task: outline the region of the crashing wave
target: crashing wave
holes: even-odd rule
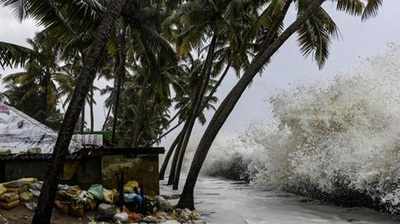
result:
[[[400,46],[391,45],[388,52],[384,55],[368,59],[357,68],[355,73],[338,76],[327,86],[316,84],[283,91],[270,99],[273,109],[274,125],[252,127],[249,131],[238,140],[232,140],[230,144],[216,144],[204,169],[205,174],[223,176],[246,177],[256,184],[266,185],[334,201],[346,205],[361,205],[382,208],[391,213],[400,214]]]

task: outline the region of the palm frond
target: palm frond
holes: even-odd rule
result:
[[[362,1],[363,0],[337,0],[337,9],[340,11],[344,11],[349,14],[352,15],[357,16],[361,16],[363,13],[365,5],[364,4]]]
[[[2,68],[9,67],[14,67],[23,66],[27,61],[32,60],[36,57],[38,56],[35,51],[26,47],[21,46],[6,42],[0,42],[0,65]]]
[[[320,68],[324,65],[329,55],[329,46],[332,38],[338,37],[338,29],[335,23],[329,15],[324,9],[320,7],[300,28],[298,31],[299,36],[298,40],[301,46],[301,50],[305,56],[312,55]]]
[[[383,0],[366,0],[368,1],[366,6],[362,15],[362,20],[368,19],[368,18],[376,16],[378,12],[379,8],[383,3]]]

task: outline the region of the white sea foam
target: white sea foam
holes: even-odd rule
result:
[[[327,86],[316,84],[283,91],[270,99],[273,109],[274,125],[253,126],[239,139],[234,139],[228,144],[215,144],[204,169],[205,174],[228,176],[248,175],[254,184],[301,190],[310,186],[320,192],[334,195],[349,191],[362,193],[379,202],[390,212],[400,213],[400,46],[392,44],[386,54],[368,59],[351,73],[338,76]],[[240,174],[231,175],[239,170]],[[231,169],[238,166],[242,169]]]

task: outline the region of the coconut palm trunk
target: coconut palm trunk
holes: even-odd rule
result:
[[[90,89],[90,105],[89,103],[90,109],[90,130],[93,134],[94,130],[94,88],[93,85]]]
[[[111,114],[112,107],[111,105],[108,109],[107,113],[105,117],[104,124],[103,122],[102,129],[100,130],[104,131],[106,127],[106,126]]]
[[[171,147],[168,151],[166,156],[163,162],[162,166],[160,170],[160,180],[164,179],[166,169],[171,158],[172,153],[179,150],[179,140],[182,136],[183,129],[179,134],[177,138],[174,140],[173,144],[174,148]],[[229,62],[218,81],[205,99],[199,112],[197,115],[207,107],[209,101],[214,95],[219,87],[226,76],[231,66],[231,63]],[[173,170],[176,170],[176,165],[179,153],[180,152],[176,152],[176,159],[174,155],[173,165],[171,165],[170,177],[168,183],[168,184],[172,184],[174,175]],[[164,134],[162,135],[164,136],[174,129],[180,125],[184,121],[180,121],[179,123]]]
[[[159,179],[162,180],[164,179],[165,173],[166,170],[171,157],[177,146],[182,135],[182,132],[180,132],[171,145],[163,161],[163,163],[160,170]]]
[[[42,97],[43,103],[43,109],[42,109],[40,118],[42,123],[47,124],[46,121],[47,121],[49,104],[48,100],[49,98],[49,88],[51,80],[51,76],[48,70],[46,68],[44,72],[44,76],[42,79],[42,83],[41,83],[43,90],[43,99]]]
[[[176,207],[194,209],[194,197],[193,199],[194,190],[201,168],[206,158],[212,144],[219,131],[229,116],[237,102],[238,102],[241,96],[253,79],[263,67],[271,58],[280,47],[296,32],[307,19],[325,0],[314,0],[308,7],[306,11],[302,14],[275,40],[263,51],[256,56],[239,81],[229,93],[218,108],[201,139],[193,159],[181,197]]]
[[[118,140],[116,130],[118,123],[119,108],[121,91],[122,86],[125,75],[125,66],[126,60],[125,43],[126,39],[125,34],[125,30],[119,32],[118,39],[118,53],[116,67],[116,76],[117,74],[116,83],[116,89],[114,110],[114,114],[112,130],[112,146],[117,145]]]
[[[185,133],[185,130],[186,126],[184,126],[181,131],[178,137],[179,137],[177,141],[178,141],[177,144],[176,148],[175,148],[173,157],[172,162],[170,167],[169,176],[168,180],[167,185],[172,185],[174,180],[175,171],[177,166],[177,163],[179,156],[180,145],[182,144],[183,137]]]
[[[84,133],[85,125],[85,101],[83,106],[82,106],[80,121],[80,133],[82,134]]]
[[[195,93],[193,101],[193,107],[188,121],[187,122],[187,126],[185,129],[185,133],[183,137],[182,144],[180,145],[178,158],[177,165],[174,176],[173,187],[174,190],[177,190],[178,188],[183,162],[186,151],[195,122],[202,106],[203,99],[211,76],[212,65],[213,65],[214,54],[217,42],[217,34],[214,34],[211,41],[209,48],[204,66],[202,70],[201,79],[201,83]]]
[[[127,1],[128,0],[116,0],[109,3],[106,11],[99,25],[94,33],[94,39],[89,48],[85,63],[80,72],[77,80],[77,84],[70,103],[65,114],[61,128],[53,151],[52,160],[49,165],[47,173],[41,192],[32,222],[34,224],[50,224],[53,207],[59,180],[63,170],[64,160],[68,153],[68,149],[73,133],[75,125],[77,122],[86,98],[95,78],[97,68],[100,67],[101,60],[98,60],[102,57],[107,42],[110,38],[115,21],[121,14],[123,8]]]

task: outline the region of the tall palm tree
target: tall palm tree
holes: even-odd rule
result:
[[[270,18],[271,24],[261,30],[264,34],[260,41],[259,46],[255,51],[257,53],[250,64],[246,69],[243,75],[221,104],[214,115],[207,128],[200,142],[195,154],[178,206],[182,208],[194,208],[194,202],[193,198],[194,188],[203,163],[214,139],[243,93],[255,76],[271,58],[278,49],[296,32],[299,34],[299,40],[302,52],[306,55],[312,54],[320,67],[324,64],[328,56],[328,48],[330,39],[336,35],[336,25],[325,10],[321,6],[326,0],[303,1],[282,0],[278,1],[266,1],[267,5],[259,9],[264,9],[261,15],[266,14]],[[343,10],[353,15],[358,15],[365,19],[376,14],[379,7],[382,3],[382,0],[368,0],[366,6],[362,0],[336,0],[338,10]],[[294,1],[297,5],[298,16],[295,21],[284,30],[282,25],[289,9]]]
[[[177,19],[171,19],[175,26],[181,29],[181,33],[176,40],[178,53],[184,55],[196,48],[200,47],[209,41],[207,49],[205,62],[200,76],[198,88],[196,88],[192,96],[193,106],[189,117],[185,123],[183,136],[177,146],[177,152],[179,155],[176,169],[173,173],[174,179],[174,189],[177,189],[180,177],[181,169],[185,152],[198,114],[202,109],[202,103],[206,93],[206,88],[212,77],[220,73],[215,65],[223,65],[223,63],[214,63],[216,59],[223,62],[222,58],[228,59],[228,55],[240,52],[244,47],[239,48],[239,44],[237,40],[239,35],[244,34],[239,30],[249,30],[244,28],[249,26],[249,22],[254,20],[252,14],[255,14],[253,5],[248,1],[195,1],[187,2],[181,6],[176,15]],[[240,68],[245,60],[237,60],[236,67]],[[248,57],[247,53],[242,51],[242,56]],[[251,32],[246,34],[250,36]]]
[[[33,17],[48,29],[58,30],[65,30],[65,26],[72,28],[67,35],[74,37],[80,35],[76,30],[86,33],[90,29],[92,32],[92,40],[85,52],[85,62],[77,77],[77,84],[66,112],[62,123],[62,127],[59,133],[53,153],[53,161],[49,166],[47,178],[45,179],[39,199],[39,203],[34,215],[32,223],[43,224],[50,223],[51,215],[58,183],[58,177],[61,173],[64,159],[68,152],[68,148],[75,126],[80,114],[89,90],[93,83],[96,73],[102,62],[98,59],[103,55],[105,47],[113,30],[115,20],[121,16],[122,12],[126,5],[127,0],[120,0],[109,2],[105,7],[97,1],[69,1],[60,3],[52,0],[43,1],[31,0],[33,1],[10,0],[3,0],[2,3],[18,5],[20,10],[20,15],[28,15]],[[97,4],[99,7],[93,10],[81,6],[86,3],[89,5]],[[65,36],[65,33],[61,31],[60,36]],[[102,14],[102,16],[97,15]]]

